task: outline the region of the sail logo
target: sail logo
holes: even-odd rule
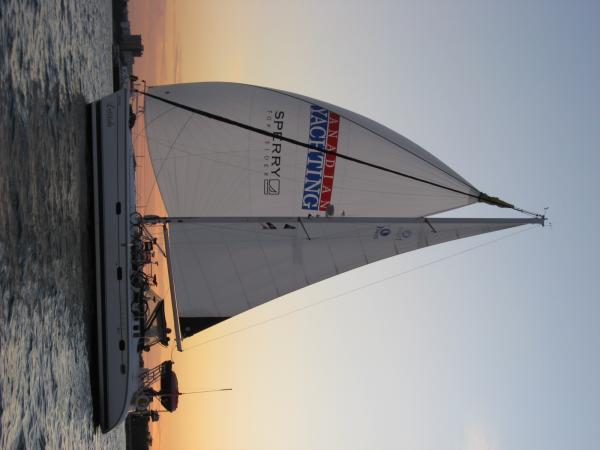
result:
[[[264,177],[263,182],[265,196],[280,195],[282,158],[282,143],[281,136],[283,135],[285,122],[284,123],[285,113],[283,110],[268,110],[266,113],[266,127],[273,129],[271,139],[264,140],[263,169],[263,173]]]
[[[389,227],[385,226],[377,225],[373,233],[372,239],[377,240],[377,239],[386,238],[392,235],[392,231]],[[404,227],[400,227],[394,234],[394,240],[404,240],[412,238],[413,232],[409,229],[405,229]]]
[[[381,237],[385,237],[390,236],[391,232],[390,228],[383,226],[376,226],[376,228],[373,235],[373,239],[378,239]]]
[[[279,195],[280,191],[280,180],[278,179],[265,179],[264,182],[264,195]]]
[[[314,211],[328,211],[330,206],[333,188],[336,158],[335,154],[322,152],[317,149],[326,150],[333,153],[337,152],[340,119],[339,115],[317,105],[311,105],[309,127],[309,144],[312,148],[308,149],[302,201],[302,209]]]

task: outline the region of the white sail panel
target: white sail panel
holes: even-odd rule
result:
[[[539,219],[380,219],[324,218],[300,219],[296,218],[232,219],[222,218],[190,223],[170,223],[170,260],[177,289],[177,305],[180,317],[230,317],[285,294],[343,272],[395,255],[431,245],[530,223],[541,223]]]
[[[146,97],[145,118],[149,148],[157,179],[170,216],[308,216],[328,212],[338,216],[371,217],[390,216],[419,217],[463,206],[476,201],[479,192],[449,167],[414,143],[394,132],[368,119],[338,107],[297,95],[258,87],[231,83],[195,83],[150,88],[151,94],[235,120],[266,131],[280,133],[287,137],[411,175],[464,193],[457,193],[312,150],[201,116],[150,97]]]

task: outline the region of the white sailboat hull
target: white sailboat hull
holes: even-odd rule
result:
[[[128,120],[129,114],[129,93],[122,90],[93,103],[91,107],[93,166],[97,315],[98,421],[103,432],[108,431],[124,421],[129,411],[132,399],[139,386],[139,357],[135,343],[134,319],[131,309],[133,294],[130,282],[131,262],[131,247],[130,216],[135,210],[134,164]]]

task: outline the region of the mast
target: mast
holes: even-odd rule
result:
[[[233,216],[219,217],[204,217],[200,216],[192,217],[184,217],[168,216],[162,217],[154,215],[143,216],[145,222],[153,224],[198,223],[214,224],[223,223],[291,223],[289,224],[298,223],[317,222],[326,223],[406,223],[419,224],[424,223],[451,224],[455,223],[474,224],[501,224],[512,225],[535,224],[544,225],[546,219],[541,216],[527,218],[442,218],[410,217],[406,218],[398,217],[322,217],[318,216],[296,217],[281,217],[277,216],[267,217],[237,217]]]

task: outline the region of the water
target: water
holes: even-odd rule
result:
[[[87,137],[86,104],[112,91],[111,49],[112,41],[111,0],[4,0],[0,9],[0,449],[76,449],[125,448],[123,426],[105,436],[94,428],[92,393],[89,369],[94,304],[92,286],[93,269],[88,178],[90,161]]]

